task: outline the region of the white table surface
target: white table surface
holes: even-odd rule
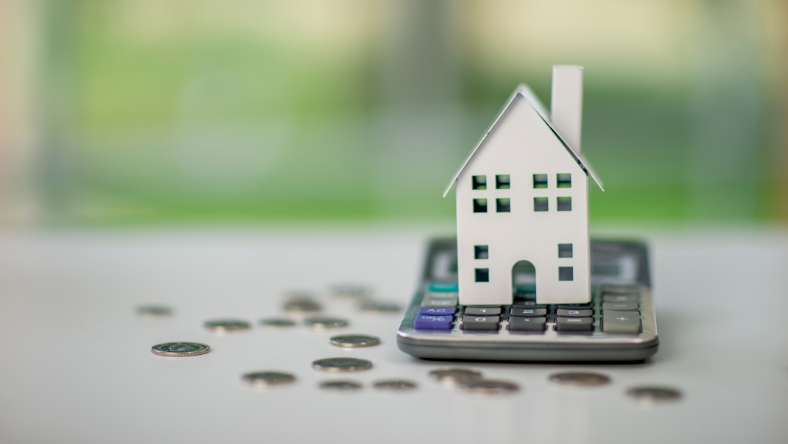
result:
[[[464,363],[492,378],[516,381],[524,390],[513,396],[480,399],[429,381],[426,372],[446,364],[415,359],[397,350],[395,334],[401,316],[360,315],[351,303],[331,300],[325,292],[330,283],[363,283],[375,287],[380,299],[406,303],[412,294],[421,263],[422,243],[430,230],[285,230],[180,232],[175,230],[83,233],[4,233],[0,242],[0,443],[254,443],[269,442],[362,443],[453,442],[646,443],[651,442],[788,443],[788,232],[752,229],[716,231],[697,229],[646,233],[652,245],[653,274],[661,348],[648,363],[615,365]],[[302,327],[277,332],[256,326],[250,331],[220,335],[205,330],[201,323],[210,318],[233,317],[252,321],[281,314],[282,296],[289,289],[315,290],[329,314],[350,318],[351,326],[343,331],[381,336],[382,346],[346,350],[329,345],[328,337],[338,332],[315,332]],[[557,370],[593,370],[609,375],[614,382],[604,388],[570,391],[550,384],[547,377]],[[638,384],[668,385],[683,390],[684,399],[671,404],[643,407],[625,397],[625,389]],[[335,377],[310,369],[313,359],[348,355],[373,361],[373,370]],[[300,380],[293,386],[258,391],[242,383],[240,375],[252,370],[280,370],[295,373]],[[150,346],[168,341],[196,341],[212,345],[212,353],[191,359],[153,356]],[[333,396],[316,388],[319,380],[348,378],[365,383],[363,392]],[[397,394],[376,392],[369,383],[388,377],[408,378],[420,384],[416,392]],[[134,307],[150,303],[173,306],[176,315],[165,319],[140,319]]]

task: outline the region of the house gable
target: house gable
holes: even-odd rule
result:
[[[446,196],[465,168],[471,161],[478,151],[484,147],[489,137],[501,123],[511,115],[510,111],[516,104],[530,107],[535,113],[546,127],[554,136],[567,153],[582,170],[586,175],[590,176],[599,187],[604,191],[601,181],[597,177],[591,168],[587,160],[573,151],[551,124],[544,107],[527,85],[520,85],[515,91],[508,101],[506,105],[477,145],[465,160],[452,178],[444,192],[443,196]]]

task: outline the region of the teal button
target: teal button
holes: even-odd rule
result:
[[[436,292],[458,292],[459,288],[458,284],[452,283],[432,283],[429,287],[429,291]]]

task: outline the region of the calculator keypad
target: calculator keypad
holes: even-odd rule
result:
[[[641,333],[641,322],[639,308],[639,290],[635,287],[605,286],[597,290],[594,299],[590,302],[582,304],[545,305],[536,303],[534,292],[516,292],[514,304],[501,306],[459,306],[456,288],[449,286],[437,287],[433,284],[425,294],[413,327],[418,330],[447,331],[458,330],[470,333],[507,331],[517,333],[543,333],[549,327],[560,333],[575,334],[603,333],[635,335]]]

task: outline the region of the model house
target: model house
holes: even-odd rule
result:
[[[536,298],[539,303],[582,303],[590,300],[589,220],[588,215],[589,176],[602,188],[601,184],[580,152],[583,68],[575,66],[554,66],[553,71],[551,114],[547,111],[526,84],[519,86],[486,134],[458,170],[444,193],[444,198],[456,181],[456,199],[459,289],[459,299],[461,305],[511,305],[513,298],[513,268],[522,261],[529,261],[535,269]]]

